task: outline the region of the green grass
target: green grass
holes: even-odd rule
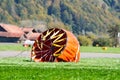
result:
[[[65,63],[62,62],[58,63],[51,63],[53,62],[46,63],[48,62],[42,63],[42,62],[40,63],[32,62],[31,63],[30,58],[23,58],[15,57],[12,57],[8,58],[0,58],[0,80],[119,80],[120,78],[120,59],[118,58],[82,58],[81,57],[80,62],[76,63],[69,63],[71,62]],[[102,50],[102,48],[100,47],[89,47],[81,46],[80,49],[81,52],[94,52],[111,53],[120,53],[120,48],[116,48],[108,47],[108,50]],[[32,48],[26,48],[22,46],[22,44],[5,44],[0,44],[0,51],[13,50],[18,51],[29,50]]]
[[[102,47],[98,47],[86,46],[81,46],[80,49],[81,52],[91,52],[104,53],[120,53],[120,47],[114,48],[116,47],[107,47],[107,50],[103,50]]]
[[[120,59],[110,58],[83,58],[77,63],[69,63],[71,62],[65,63],[61,62],[59,63],[55,63],[49,62],[50,63],[45,62],[45,63],[40,62],[42,63],[31,62],[29,58],[1,58],[0,61],[0,80],[119,80],[120,78]]]
[[[80,48],[80,52],[92,52],[105,53],[120,53],[120,47],[116,48],[112,47],[107,47],[108,49],[107,50],[103,50],[102,47],[98,47],[86,46],[81,46]],[[23,47],[22,44],[0,44],[0,51],[18,51],[31,50],[31,47],[26,47],[28,48]]]
[[[8,43],[4,44],[0,44],[0,51],[22,51],[30,49],[29,50],[32,48],[28,47],[26,48],[25,46],[24,48],[22,44],[16,44],[18,43],[14,44],[8,44],[10,43],[6,44]]]

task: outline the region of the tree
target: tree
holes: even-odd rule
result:
[[[52,5],[48,7],[48,14],[50,15],[54,14],[56,17],[60,17],[60,10],[59,6],[53,5]]]
[[[73,21],[72,23],[72,15],[70,13],[69,14],[67,10],[66,10],[62,12],[61,15],[61,19],[64,23],[72,25]]]
[[[92,45],[95,46],[105,47],[106,46],[111,46],[111,40],[108,38],[100,37],[102,38],[98,38],[94,40]]]
[[[118,36],[118,32],[120,32],[120,25],[114,25],[116,26],[111,26],[108,30],[108,32],[110,36],[111,40],[112,38],[113,46],[117,47],[118,43],[119,45],[117,34]]]

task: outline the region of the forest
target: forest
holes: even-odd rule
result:
[[[93,34],[96,36],[101,37],[108,36],[108,32],[109,28],[113,26],[120,25],[120,0],[0,0],[0,23],[13,24],[17,25],[21,27],[32,27],[34,28],[41,24],[46,25],[43,27],[48,28],[55,27],[64,28],[71,31],[72,32],[76,35],[82,35]]]

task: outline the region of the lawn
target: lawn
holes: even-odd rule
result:
[[[43,63],[42,62],[40,63],[32,62],[31,63],[30,58],[18,58],[13,57],[15,58],[1,58],[0,61],[0,80],[119,80],[120,78],[120,59],[110,58],[82,58],[81,57],[80,62],[76,63],[69,63],[71,62],[65,63],[62,62],[58,63],[47,62]]]
[[[0,44],[0,51],[22,51],[30,49],[29,50],[32,48],[28,47],[23,47],[23,45],[22,44],[12,43],[2,43],[4,44]]]
[[[90,52],[88,53],[92,52],[103,53],[120,53],[120,47],[114,48],[116,47],[107,47],[107,50],[103,50],[102,48],[104,47],[98,47],[86,46],[81,46],[80,49],[81,52]]]
[[[118,58],[81,58],[79,62],[77,63],[70,62],[66,63],[62,62],[56,63],[49,62],[39,63],[33,62],[29,59],[31,58],[10,57],[8,58],[0,58],[0,80],[119,80],[120,78],[120,59]],[[116,48],[108,47],[108,49],[106,50],[104,50],[100,47],[90,47],[81,46],[80,49],[81,52],[89,52],[114,53],[120,53],[120,48]],[[31,50],[31,48],[26,48],[21,45],[23,44],[0,44],[0,51],[8,51],[12,50],[13,51],[18,51]]]
[[[103,50],[102,47],[98,47],[86,46],[81,46],[80,48],[80,52],[90,52],[88,53],[92,52],[105,53],[120,53],[120,47],[116,48],[112,47],[107,47],[107,50]],[[31,47],[27,47],[27,48],[22,46],[22,44],[0,44],[0,51],[10,51],[10,50],[14,51],[18,51],[31,50]]]

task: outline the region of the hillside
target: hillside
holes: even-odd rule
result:
[[[48,28],[51,27],[59,27],[68,29],[72,31],[76,34],[80,34],[88,32],[92,32],[98,35],[105,34],[107,31],[108,27],[113,26],[120,23],[120,5],[120,0],[0,0],[0,23],[5,23],[14,24],[22,27],[26,26],[30,26],[35,27],[39,24],[45,24]]]

